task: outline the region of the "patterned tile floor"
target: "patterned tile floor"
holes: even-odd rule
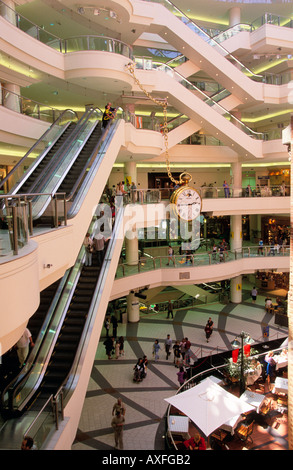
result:
[[[112,451],[114,447],[114,438],[111,426],[112,408],[119,396],[126,406],[124,433],[124,450],[164,450],[164,440],[165,424],[163,418],[167,408],[165,399],[175,394],[178,387],[176,372],[173,362],[173,353],[167,361],[163,349],[165,339],[168,333],[173,340],[188,337],[192,344],[192,349],[198,358],[230,349],[232,340],[242,331],[247,332],[257,342],[263,342],[262,331],[263,326],[270,325],[270,341],[287,335],[288,329],[274,324],[274,317],[264,310],[264,301],[267,291],[258,296],[256,304],[252,304],[249,295],[251,286],[247,285],[243,293],[243,302],[239,304],[216,304],[204,305],[198,308],[177,310],[174,315],[174,319],[167,319],[165,313],[143,315],[138,324],[118,324],[118,336],[125,336],[125,355],[117,360],[108,360],[105,352],[103,331],[99,343],[78,429],[72,450],[97,450]],[[140,383],[133,383],[133,367],[138,357],[142,357],[145,353],[149,358],[148,376]],[[205,341],[204,326],[209,315],[214,320],[214,331],[209,343]],[[155,339],[159,339],[162,349],[159,362],[154,363],[152,356],[152,346]],[[281,438],[285,426],[273,430]]]

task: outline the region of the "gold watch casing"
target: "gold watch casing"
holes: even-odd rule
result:
[[[180,188],[176,189],[172,194],[170,198],[170,201],[174,208],[176,214],[179,218],[188,222],[194,220],[200,215],[202,206],[202,201],[200,196],[198,192],[193,188],[185,184],[183,184]]]

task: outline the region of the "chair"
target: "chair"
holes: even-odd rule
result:
[[[253,441],[251,435],[253,432],[254,422],[253,420],[250,424],[242,423],[240,423],[239,427],[236,428],[235,433],[235,434],[241,441],[246,442],[249,440],[250,440],[251,444]]]
[[[272,409],[272,405],[271,401],[267,401],[269,402],[264,403],[261,407],[259,411],[259,414],[264,418],[265,418],[267,424],[270,425],[272,421],[272,417],[271,419],[270,413]]]

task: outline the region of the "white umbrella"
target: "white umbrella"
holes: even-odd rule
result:
[[[207,378],[197,385],[185,391],[165,400],[190,418],[201,430],[207,437],[216,429],[234,417],[254,409],[254,407],[244,402],[218,385],[209,378]]]

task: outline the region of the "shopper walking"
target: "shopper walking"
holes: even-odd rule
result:
[[[170,316],[171,314],[172,319],[174,318],[173,313],[173,306],[171,300],[169,300],[168,303],[168,307],[167,320]]]
[[[204,330],[205,330],[206,340],[208,343],[209,341],[209,339],[212,333],[212,330],[209,324],[207,323]]]
[[[155,362],[157,362],[159,359],[159,352],[161,349],[159,342],[160,341],[156,339],[153,345],[153,354],[155,358]]]
[[[252,303],[255,303],[257,298],[258,292],[255,286],[254,286],[252,290],[251,291]]]
[[[176,341],[173,347],[174,361],[175,367],[179,367],[180,361],[180,355],[181,357],[179,341]]]
[[[119,449],[123,450],[123,428],[125,421],[125,419],[121,412],[121,410],[117,409],[116,414],[112,419],[112,420],[111,424],[114,430],[115,449],[121,448]]]
[[[168,334],[166,339],[165,340],[165,347],[166,357],[167,361],[168,359],[171,354],[170,349],[171,351],[172,343],[172,339],[171,339],[169,334]]]
[[[19,362],[19,367],[22,367],[29,353],[29,349],[31,345],[32,349],[34,346],[34,342],[33,342],[31,333],[28,328],[25,328],[25,329],[22,335],[15,345]]]
[[[180,387],[181,386],[183,385],[187,377],[187,374],[183,366],[182,365],[177,373],[177,376]]]

